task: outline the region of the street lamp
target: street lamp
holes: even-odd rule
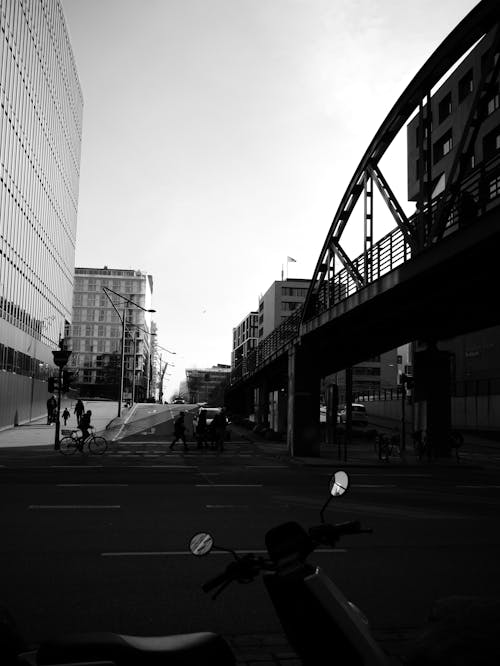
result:
[[[154,313],[157,311],[153,309],[147,309],[125,296],[107,287],[101,287],[116,312],[122,324],[121,349],[121,367],[120,388],[120,392],[118,406],[118,417],[121,417],[121,408],[123,400],[124,368],[125,344],[125,320],[127,307],[129,303],[148,313]],[[119,312],[108,293],[109,291],[125,301],[122,314]]]
[[[133,368],[132,398],[132,404],[136,403],[135,402],[136,376],[136,356],[137,352],[136,350],[139,334],[139,330],[144,333],[150,336],[156,336],[157,334],[153,332],[149,332],[138,325],[129,323],[127,326],[136,328],[135,335],[133,339],[134,343]]]

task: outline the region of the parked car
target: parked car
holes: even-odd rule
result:
[[[174,398],[173,404],[185,404],[185,400],[181,398],[176,398],[175,400]]]
[[[365,428],[368,424],[368,419],[365,405],[358,403],[352,403],[352,426],[357,427]],[[338,422],[342,424],[346,422],[347,414],[346,405],[341,405],[337,413]]]

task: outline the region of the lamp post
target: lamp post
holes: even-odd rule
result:
[[[101,287],[116,312],[121,322],[122,327],[121,344],[121,365],[120,388],[118,407],[118,412],[117,416],[120,417],[123,398],[124,370],[125,344],[125,329],[126,311],[129,303],[145,312],[152,313],[157,311],[153,309],[148,309],[138,304],[129,298],[107,287]],[[122,314],[119,312],[108,293],[109,291],[125,301]]]
[[[54,449],[59,451],[60,445],[60,419],[61,397],[62,371],[63,368],[67,363],[72,352],[63,348],[63,342],[61,339],[59,343],[60,349],[58,350],[52,351],[54,362],[58,367],[59,371],[58,394],[58,402],[56,423]]]
[[[159,391],[159,400],[162,405],[163,403],[163,384],[166,368],[167,370],[168,365],[175,367],[174,364],[166,362],[164,367],[162,371],[161,365],[162,357],[160,353],[160,370],[159,374],[160,378],[158,383]],[[172,351],[157,344],[156,343],[156,347],[157,347],[173,355],[176,355],[176,352]]]
[[[136,366],[135,362],[136,356],[137,343],[139,335],[139,331],[141,331],[150,337],[158,335],[156,333],[150,332],[135,324],[130,323],[126,325],[129,327],[133,327],[137,329],[135,333],[134,340],[134,350],[133,373],[133,377],[132,400],[132,404],[136,403],[135,402],[135,398],[136,376]]]

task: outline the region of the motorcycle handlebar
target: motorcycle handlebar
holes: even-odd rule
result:
[[[224,584],[229,578],[227,569],[225,572],[217,576],[203,584],[202,588],[204,592],[209,592],[218,587]]]

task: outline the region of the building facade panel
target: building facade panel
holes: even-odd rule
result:
[[[45,408],[47,393],[40,385],[53,370],[51,350],[55,348],[71,317],[71,311],[78,200],[83,99],[60,0],[1,0],[0,5],[0,370],[25,377],[29,399],[20,397],[17,403],[17,418],[21,422],[41,413]],[[0,408],[0,427],[12,424],[12,409]],[[10,384],[18,386],[19,381],[12,376]]]

